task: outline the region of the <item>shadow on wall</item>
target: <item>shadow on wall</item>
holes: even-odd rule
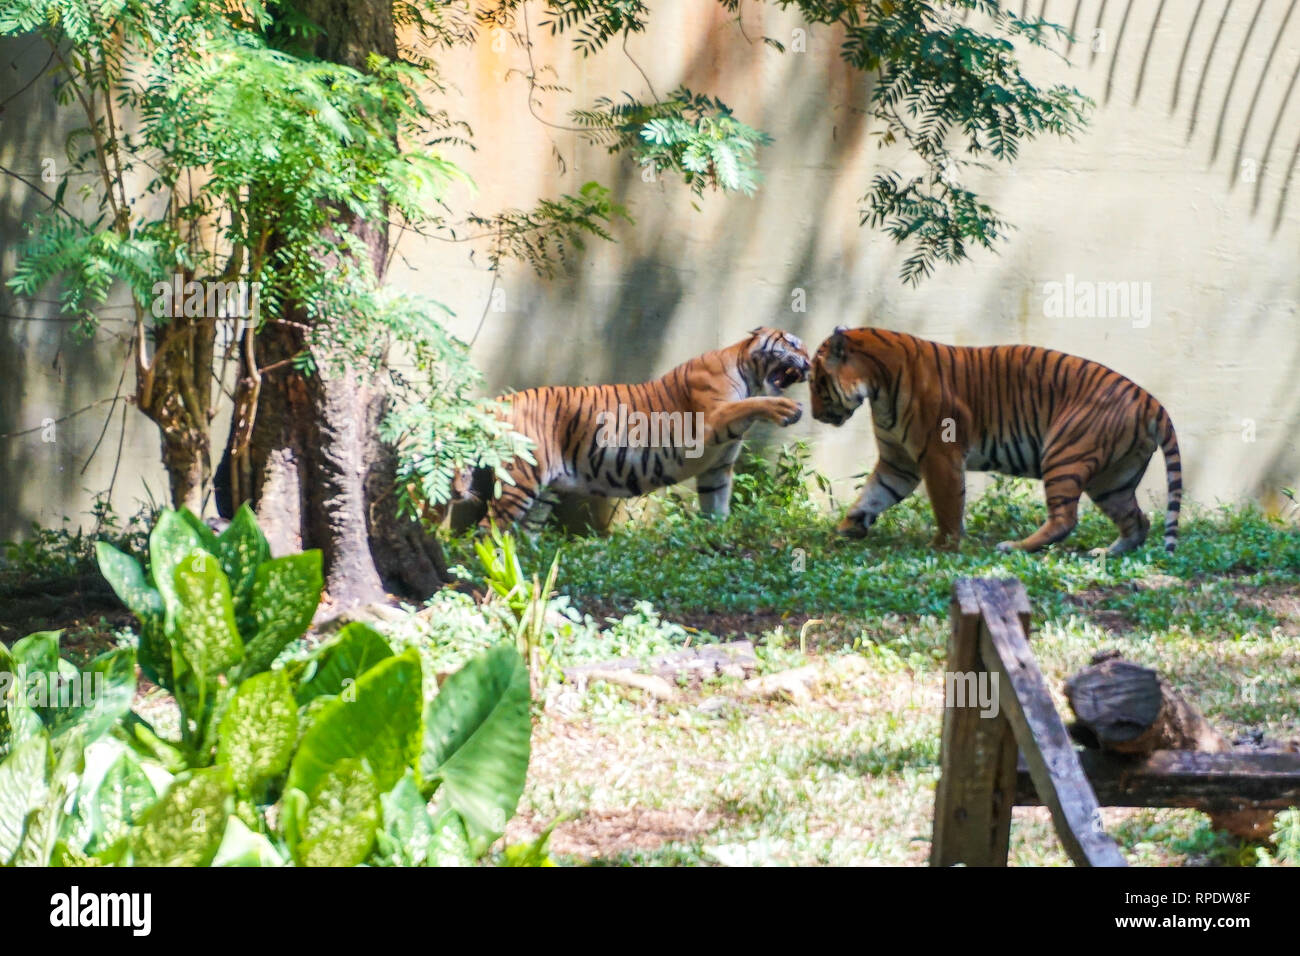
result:
[[[131,472],[134,480],[147,471],[127,447],[122,468],[115,466],[125,416],[140,416],[122,401],[112,402],[121,382],[122,394],[130,394],[132,381],[122,376],[126,357],[125,310],[111,305],[102,310],[102,325],[89,340],[74,331],[74,323],[59,314],[57,288],[48,288],[35,301],[14,296],[3,282],[12,275],[28,226],[49,207],[57,182],[47,182],[43,174],[61,177],[68,167],[63,139],[77,124],[73,110],[57,105],[52,74],[44,73],[53,58],[44,40],[28,37],[0,37],[0,165],[7,171],[0,175],[0,437],[0,541],[25,534],[34,520],[47,527],[60,527],[65,516],[76,525],[82,525],[94,494],[108,489],[113,474]],[[79,182],[71,182],[66,201],[72,206]],[[133,433],[148,442],[148,430]]]
[[[1179,49],[1167,114],[1172,119],[1185,107],[1187,146],[1209,145],[1208,163],[1212,165],[1232,147],[1229,118],[1242,117],[1227,170],[1230,189],[1242,181],[1252,186],[1252,215],[1269,215],[1274,234],[1282,225],[1300,150],[1300,127],[1286,116],[1300,75],[1300,60],[1288,74],[1279,59],[1279,50],[1300,40],[1296,0],[1220,0],[1181,0],[1126,0],[1122,6],[1100,0],[1043,0],[1037,13],[1064,25],[1063,12],[1069,10],[1069,30],[1076,39],[1064,51],[1074,61],[1092,71],[1106,70],[1101,106],[1140,106],[1150,70],[1158,71],[1174,61],[1169,48],[1154,54],[1159,29],[1178,18]],[[1138,65],[1131,95],[1127,99],[1117,81],[1119,64],[1136,56]],[[1231,61],[1225,88],[1217,104],[1207,91],[1210,78],[1219,75],[1219,63]],[[1285,92],[1274,111],[1258,110],[1265,89],[1278,88],[1285,77]],[[1250,133],[1268,131],[1262,151],[1255,157],[1246,153]],[[1253,44],[1267,43],[1267,53],[1248,62],[1247,51]],[[1270,182],[1278,186],[1271,208],[1263,203],[1265,185]],[[1277,23],[1270,41],[1264,31]],[[1266,7],[1274,19],[1263,20]],[[1022,15],[1032,6],[1025,0]],[[1291,151],[1284,148],[1294,135]]]
[[[829,329],[809,328],[807,311],[792,311],[789,291],[806,287],[833,288],[842,272],[855,268],[848,256],[823,249],[815,224],[840,217],[832,196],[810,197],[799,211],[784,206],[786,199],[761,188],[753,198],[713,195],[707,201],[722,206],[724,222],[707,222],[704,213],[684,211],[686,188],[680,182],[644,184],[641,168],[626,160],[614,163],[605,181],[619,201],[632,201],[636,225],[618,228],[615,244],[607,244],[551,281],[529,282],[521,310],[503,314],[506,342],[529,344],[495,353],[488,363],[493,385],[516,390],[543,384],[586,384],[647,381],[703,351],[728,345],[742,335],[723,333],[723,310],[737,276],[764,287],[772,307],[752,316],[745,328],[772,324],[803,337],[811,350]],[[781,128],[778,141],[794,145],[799,167],[834,172],[852,159],[866,137],[866,103],[872,86],[838,61],[828,67],[840,75],[848,99],[835,112],[817,109],[795,111],[795,125]],[[787,222],[798,215],[798,241],[779,275],[760,274],[763,264],[749,249],[756,237],[768,236],[772,222]],[[824,76],[809,73],[787,57],[782,63],[785,73],[773,86],[784,91],[783,99],[805,95],[810,102],[825,95]],[[705,44],[675,85],[711,90],[716,87],[715,49]],[[691,259],[691,250],[706,246],[713,267]],[[769,177],[778,171],[774,162],[763,167]],[[895,268],[895,263],[880,264],[881,273]]]

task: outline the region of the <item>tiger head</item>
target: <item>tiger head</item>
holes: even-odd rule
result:
[[[813,359],[811,373],[812,416],[817,420],[839,426],[848,419],[864,401],[875,396],[878,387],[869,380],[867,369],[862,368],[857,356],[850,351],[852,344],[846,334],[849,330],[840,325],[819,347]]]
[[[803,342],[793,334],[777,329],[760,327],[753,330],[747,340],[741,344],[742,372],[753,395],[760,391],[769,396],[779,396],[787,387],[806,380],[811,364]]]

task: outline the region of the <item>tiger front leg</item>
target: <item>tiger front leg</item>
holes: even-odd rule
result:
[[[796,423],[802,417],[802,407],[797,401],[783,397],[761,397],[755,396],[723,404],[705,414],[703,436],[704,440],[721,442],[738,440],[755,420],[765,419],[783,427]]]
[[[479,525],[480,531],[487,531],[493,526],[503,530],[527,523],[534,530],[547,519],[556,500],[555,496],[547,491],[546,475],[541,465],[528,463],[521,459],[516,459],[505,466],[504,470],[509,480],[494,478],[494,483],[500,494],[489,493],[487,512]]]
[[[883,512],[911,494],[921,480],[915,464],[908,462],[894,462],[882,458],[877,464],[867,481],[859,497],[848,513],[836,528],[837,533],[846,537],[859,538],[866,536],[870,527]]]
[[[965,479],[964,457],[959,449],[951,445],[937,443],[931,445],[924,457],[922,472],[937,524],[936,534],[931,543],[932,547],[942,551],[958,551],[964,527]]]

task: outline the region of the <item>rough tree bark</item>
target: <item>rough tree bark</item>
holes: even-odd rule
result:
[[[215,320],[207,317],[186,317],[174,306],[173,315],[157,321],[154,326],[152,356],[146,356],[146,334],[143,320],[137,327],[135,405],[160,428],[162,460],[168,475],[171,503],[174,508],[185,507],[200,515],[211,491],[211,449],[212,391],[210,379],[215,347]]]
[[[345,362],[338,365],[319,355],[316,374],[305,377],[286,364],[262,377],[256,391],[255,413],[243,436],[237,413],[221,471],[223,513],[245,499],[250,500],[274,549],[285,551],[318,546],[324,553],[327,595],[340,608],[384,599],[386,590],[421,599],[446,582],[448,576],[438,543],[413,520],[397,517],[394,454],[377,437],[386,397],[378,384]],[[379,0],[299,0],[296,11],[322,27],[309,52],[326,60],[362,70],[371,51],[392,58],[398,53],[390,3]],[[304,315],[289,324],[268,324],[256,336],[257,364],[264,368],[287,361],[303,349],[307,337]],[[388,251],[387,231],[340,213],[336,229],[350,231],[364,241],[377,276],[381,279]]]

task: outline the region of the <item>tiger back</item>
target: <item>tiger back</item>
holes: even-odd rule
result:
[[[1119,536],[1105,552],[1114,556],[1141,546],[1150,527],[1135,494],[1155,449],[1162,449],[1167,472],[1166,549],[1176,546],[1182,486],[1180,454],[1173,424],[1165,408],[1143,388],[1098,362],[1050,349],[1024,345],[975,347],[950,346],[887,329],[839,327],[816,351],[811,375],[812,413],[815,419],[840,426],[864,403],[870,408],[879,455],[877,465],[837,531],[860,538],[883,511],[907,497],[924,479],[938,527],[934,545],[955,550],[962,535],[966,469],[1042,478],[1049,516],[1040,528],[1022,540],[1001,542],[997,549],[1035,551],[1066,537],[1076,526],[1079,497],[1086,493],[1119,529]]]

